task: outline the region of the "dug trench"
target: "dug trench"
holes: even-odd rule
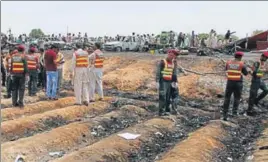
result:
[[[222,162],[232,161],[239,162],[244,162],[247,157],[246,156],[252,146],[253,142],[259,135],[261,131],[261,117],[254,118],[241,116],[228,122],[226,122],[219,120],[213,120],[213,113],[200,110],[194,114],[187,112],[192,109],[190,107],[180,108],[180,114],[186,114],[161,118],[156,118],[124,130],[120,133],[128,132],[142,135],[134,140],[129,141],[121,138],[115,134],[86,147],[55,160],[56,161],[69,161],[76,160],[80,161],[113,162],[152,162],[156,160],[160,162],[200,162],[209,161],[213,162],[217,161]],[[147,124],[155,120],[159,120],[162,122],[153,122],[148,129]],[[165,125],[168,120],[169,124]]]
[[[213,96],[199,89],[200,92],[195,95],[203,95],[203,97],[194,96],[194,98],[187,98],[190,96],[183,94],[184,102],[181,102],[180,111],[182,118],[172,118],[172,120],[179,124],[174,125],[182,125],[181,128],[175,129],[163,128],[160,132],[154,132],[162,137],[160,138],[154,137],[154,134],[142,138],[138,141],[139,145],[135,147],[130,144],[128,146],[127,142],[120,144],[122,139],[117,139],[116,135],[111,136],[94,144],[77,151],[66,156],[58,161],[72,160],[73,159],[84,161],[105,161],[109,162],[118,161],[131,161],[135,162],[142,161],[155,161],[156,159],[165,160],[164,152],[168,152],[175,148],[175,144],[179,144],[188,140],[190,145],[182,146],[185,151],[184,154],[187,154],[192,148],[191,146],[196,144],[196,148],[192,149],[196,150],[200,150],[204,149],[204,152],[196,154],[197,159],[191,160],[194,158],[185,155],[185,158],[180,160],[187,162],[204,161],[242,161],[246,158],[245,156],[248,150],[243,148],[246,145],[251,145],[253,141],[257,138],[261,130],[257,128],[253,128],[254,123],[258,123],[259,121],[258,117],[252,118],[246,118],[248,121],[243,120],[243,115],[230,122],[213,121],[207,125],[205,124],[211,119],[219,119],[219,109],[222,104],[221,99],[217,98],[217,96],[222,97],[223,93],[224,85],[218,85],[220,91],[215,91]],[[134,92],[136,93],[129,92],[127,87],[126,91],[119,84],[119,88],[114,87],[105,92],[109,95],[116,95],[128,98],[133,98],[153,102],[157,101],[158,96],[155,94],[145,94],[141,91],[140,93]],[[108,144],[112,148],[110,149],[103,148],[102,143],[108,143],[108,141],[113,139],[119,141],[118,144]],[[234,134],[239,134],[239,137],[243,139],[239,142],[229,142],[233,140],[238,141]],[[199,117],[196,115],[192,118],[188,117],[193,114],[198,114],[201,112],[206,112]],[[178,160],[176,156],[175,158],[166,161],[177,162]],[[212,81],[205,86],[215,86]],[[197,92],[191,88],[185,88],[193,92]],[[239,149],[240,156],[235,156],[235,155]],[[139,133],[138,129],[135,129],[134,133]],[[201,136],[203,140],[200,140],[200,134],[205,134]],[[236,146],[231,146],[231,143],[236,144]],[[136,90],[140,87],[139,86],[135,86]],[[235,120],[240,121],[234,124]],[[186,80],[186,82],[191,82],[191,80]],[[249,129],[249,133],[244,132]],[[215,79],[217,78],[211,77],[210,79]],[[147,87],[142,87],[140,89],[144,89]],[[197,128],[201,128],[199,130],[195,131]],[[174,151],[177,153],[180,151],[176,150]],[[221,80],[225,80],[223,76]],[[246,109],[244,105],[242,109]],[[183,123],[183,118],[186,122]],[[194,87],[196,84],[190,86]],[[211,102],[208,98],[212,99]],[[97,155],[94,154],[98,151]],[[205,89],[208,87],[202,87]],[[245,123],[246,127],[243,126]],[[183,105],[187,107],[182,107]],[[233,150],[232,148],[237,148]]]
[[[19,154],[25,155],[28,157],[24,160],[31,161],[46,161],[54,158],[49,156],[49,152],[59,151],[63,153],[62,154],[71,152],[88,145],[92,144],[100,139],[125,128],[135,123],[141,122],[146,119],[151,118],[153,114],[141,108],[135,106],[125,105],[119,109],[103,115],[90,119],[83,119],[82,121],[69,124],[65,126],[59,127],[48,132],[35,135],[31,137],[20,139],[16,141],[12,142],[7,142],[2,145],[2,151],[6,156],[2,157],[2,161],[11,161]]]
[[[13,120],[2,122],[1,126],[2,132],[2,136],[1,140],[2,142],[18,140],[19,138],[31,136],[37,133],[45,131],[67,124],[78,120],[82,120],[84,118],[91,118],[95,116],[109,112],[116,109],[121,106],[128,104],[139,106],[144,108],[149,109],[156,106],[155,104],[148,102],[133,100],[124,99],[124,98],[119,99],[115,99],[111,97],[105,97],[104,101],[97,102],[89,105],[89,107],[83,106],[70,106],[53,110],[42,113],[24,117]]]
[[[27,105],[22,109],[10,108],[8,108],[1,110],[1,113],[2,121],[5,121],[15,119],[22,117],[28,116],[36,114],[41,113],[52,110],[62,108],[73,105],[75,102],[75,98],[73,97],[64,97],[66,98],[62,98],[57,101],[50,101],[52,102],[43,101]]]
[[[89,146],[72,153],[54,161],[72,161],[76,160],[81,161],[91,161],[120,162],[124,162],[128,161],[133,162],[137,162],[154,161],[156,155],[164,151],[173,145],[174,141],[185,138],[188,133],[206,123],[210,118],[205,111],[204,114],[198,114],[201,116],[190,115],[187,117],[182,115],[159,118],[155,118],[140,124],[134,126],[122,131],[121,133],[128,132],[142,135],[134,140],[129,141],[123,139],[115,134],[104,139]],[[181,111],[185,111],[185,109],[181,109]],[[193,123],[195,123],[195,127],[193,127]],[[191,125],[191,128],[186,126]]]
[[[36,95],[38,96],[29,96],[25,95],[24,103],[26,104],[30,104],[35,103],[41,101],[46,101],[47,99],[47,98],[44,93],[45,92],[40,92]],[[7,108],[12,107],[12,100],[11,98],[9,99],[1,99],[1,109],[3,109]],[[61,98],[71,96],[73,96],[73,92],[72,91],[64,90],[63,91],[59,93],[58,97]]]
[[[22,138],[15,141],[6,140],[2,145],[4,162],[14,161],[15,156],[22,153],[25,157],[25,161],[69,161],[124,162],[151,162],[155,161],[182,162],[198,162],[209,161],[214,162],[219,161],[226,162],[230,161],[239,162],[252,156],[255,140],[259,137],[263,124],[261,120],[268,117],[264,113],[256,117],[245,117],[241,116],[232,119],[228,122],[224,122],[219,120],[211,121],[213,119],[219,119],[220,112],[219,109],[222,104],[222,98],[216,97],[224,94],[224,77],[207,76],[191,74],[185,75],[179,74],[180,104],[178,108],[179,114],[175,116],[163,117],[154,117],[157,111],[158,103],[158,95],[153,84],[154,80],[152,75],[155,62],[155,57],[148,56],[141,61],[135,61],[129,64],[127,63],[117,69],[115,66],[107,67],[108,71],[104,80],[105,93],[113,99],[104,102],[103,105],[107,104],[110,109],[106,111],[107,106],[103,108],[97,107],[103,111],[92,116],[91,108],[87,108],[89,112],[90,116],[83,112],[70,118],[66,117],[58,123],[53,123],[58,125],[43,129],[44,121],[33,127],[34,133],[31,134],[19,133]],[[217,71],[219,62],[212,59],[208,60],[197,60],[186,58],[179,61],[183,66],[192,70],[196,70],[202,73]],[[41,114],[52,114],[58,111],[63,115],[65,111],[74,112],[69,109],[85,109],[67,105],[46,111],[40,110],[40,114],[34,111],[27,115],[26,111],[5,119],[15,118],[18,121],[24,119],[44,119]],[[134,140],[127,140],[117,135],[119,130],[121,133],[128,132],[142,135]],[[141,66],[145,64],[144,68],[138,68],[143,74],[137,71],[137,66]],[[127,59],[116,59],[120,64]],[[123,107],[129,109],[126,113],[121,111]],[[113,79],[119,76],[121,77],[121,82],[115,79]],[[129,75],[134,74],[129,80]],[[245,105],[242,105],[242,109],[245,109]],[[265,149],[265,145],[259,147]],[[50,155],[51,152],[57,155]],[[134,63],[134,67],[129,65]],[[37,131],[40,126],[41,130]],[[21,117],[25,113],[25,117]],[[9,127],[13,127],[10,123]],[[14,154],[10,153],[14,150]]]
[[[188,138],[176,144],[172,149],[165,153],[160,158],[159,162],[171,162],[175,161],[186,162],[201,162],[205,161],[218,162],[242,162],[263,161],[259,159],[264,159],[264,156],[260,156],[266,154],[261,152],[258,158],[258,154],[261,151],[257,151],[252,155],[253,151],[262,147],[256,149],[254,143],[257,138],[259,138],[264,126],[263,120],[266,119],[268,114],[262,114],[255,117],[251,117],[241,116],[234,118],[227,122],[219,121],[212,121],[207,125],[190,134]],[[254,155],[256,157],[254,160]]]

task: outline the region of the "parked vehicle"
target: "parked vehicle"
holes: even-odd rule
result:
[[[133,37],[131,36],[126,36],[128,37],[122,36],[119,39],[119,41],[108,42],[104,44],[104,50],[109,51],[114,51],[118,52],[125,51],[138,51],[139,44],[137,43],[139,42],[134,41]]]

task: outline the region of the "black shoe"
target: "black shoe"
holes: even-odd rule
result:
[[[11,98],[11,95],[4,95],[4,98],[8,99]]]
[[[16,103],[11,106],[15,107],[18,107],[19,105],[20,104]]]
[[[254,111],[247,111],[247,116],[255,116],[257,113]]]
[[[161,112],[159,112],[159,116],[165,116],[165,113]]]
[[[90,104],[86,101],[85,101],[82,103],[86,106],[88,106]]]
[[[223,117],[222,120],[224,121],[228,121],[227,117]]]
[[[165,116],[169,116],[170,114],[170,112],[165,112],[164,114]]]
[[[233,112],[232,115],[234,117],[238,116],[238,113],[237,112]]]
[[[255,103],[254,105],[259,108],[260,108],[260,107],[259,103]]]
[[[19,108],[24,108],[24,104],[19,104]]]

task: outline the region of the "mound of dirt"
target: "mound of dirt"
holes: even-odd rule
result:
[[[110,88],[114,88],[119,90],[132,91],[136,90],[143,85],[148,78],[152,78],[154,75],[155,66],[156,62],[154,61],[148,61],[142,60],[144,61],[138,61],[124,68],[120,69],[118,69],[107,74],[103,77],[103,83],[105,87]]]

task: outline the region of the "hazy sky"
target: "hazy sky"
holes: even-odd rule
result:
[[[163,1],[147,2],[136,1],[130,2],[66,2],[6,2],[1,2],[1,31],[6,33],[10,26],[15,35],[22,33],[28,34],[34,28],[41,28],[46,34],[59,33],[66,34],[68,25],[68,31],[74,33],[83,32],[87,32],[89,36],[102,36],[106,35],[113,36],[120,34],[126,35],[134,32],[142,34],[153,33],[157,34],[164,30],[173,30],[177,32],[191,32],[193,29],[196,33],[207,32],[214,28],[219,33],[224,34],[229,29],[237,32],[236,36],[243,37],[248,33],[251,34],[253,30],[257,29],[268,30],[268,24],[267,18],[268,12],[268,2],[262,1],[240,2],[199,2],[195,1],[187,2],[167,2]]]

